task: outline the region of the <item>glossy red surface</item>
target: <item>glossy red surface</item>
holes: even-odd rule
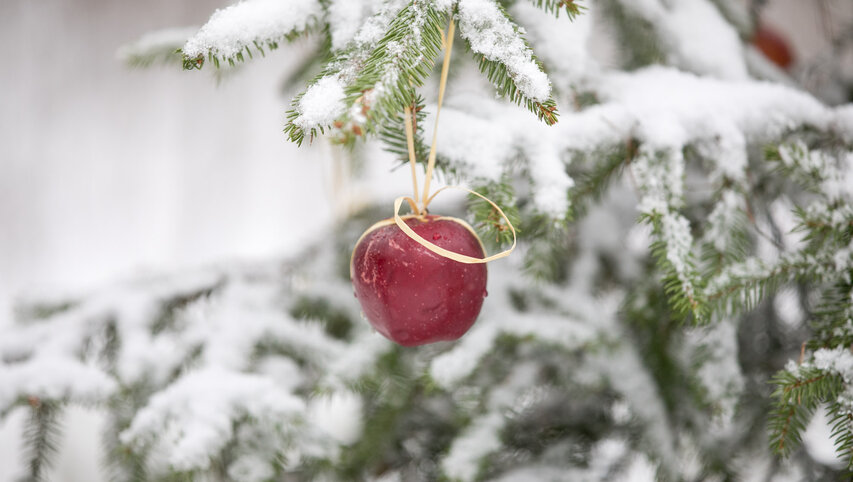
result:
[[[351,275],[355,294],[367,319],[376,330],[389,339],[403,346],[414,346],[441,341],[454,340],[465,334],[477,318],[486,295],[487,271],[485,264],[465,264],[434,254],[410,238],[393,223],[367,232],[356,246],[353,255]],[[428,216],[425,222],[412,217],[405,221],[414,231],[425,239],[448,250],[473,257],[482,258],[484,253],[478,239],[461,223],[448,218],[440,219],[436,216]]]

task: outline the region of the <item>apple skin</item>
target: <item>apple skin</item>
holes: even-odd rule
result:
[[[407,347],[457,339],[466,333],[476,320],[486,296],[487,269],[485,264],[465,264],[433,253],[409,237],[395,224],[393,218],[377,223],[365,232],[356,244],[351,261],[351,280],[365,317],[377,331],[390,340]],[[453,252],[477,258],[484,258],[484,249],[479,239],[467,223],[455,218],[428,215],[424,216],[404,216],[403,220],[420,236],[438,246]]]

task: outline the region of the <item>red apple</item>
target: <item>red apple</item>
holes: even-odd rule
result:
[[[395,223],[392,218],[376,223],[363,234],[356,244],[351,261],[351,278],[356,296],[367,319],[376,330],[387,338],[403,346],[414,346],[441,341],[456,340],[466,333],[478,316],[486,295],[487,271],[485,264],[466,264],[435,254],[406,235]],[[451,217],[403,215],[403,221],[425,240],[450,251],[476,258],[483,258],[485,253],[482,244],[473,229],[464,221]]]

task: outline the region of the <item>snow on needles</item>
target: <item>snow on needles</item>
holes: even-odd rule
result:
[[[516,28],[507,18],[493,0],[459,0],[458,5],[458,22],[460,34],[467,40],[473,52],[483,55],[486,59],[499,62],[506,66],[508,72],[523,95],[538,102],[545,102],[550,95],[551,85],[547,76],[533,59],[532,52]]]
[[[321,77],[315,84],[311,85],[299,101],[297,107],[298,115],[293,122],[302,129],[307,131],[313,128],[329,125],[345,111],[344,99],[345,95],[344,86],[336,75]]]
[[[246,0],[229,7],[216,11],[198,33],[188,40],[183,49],[184,56],[194,58],[210,54],[223,59],[232,59],[247,48],[253,48],[260,44],[268,44],[280,41],[288,34],[305,30],[314,17],[321,15],[321,4],[316,0]]]
[[[632,119],[634,133],[655,148],[681,148],[686,144],[700,139],[727,138],[734,132],[742,133],[750,142],[763,141],[778,137],[787,130],[805,124],[825,131],[834,119],[834,114],[810,95],[792,88],[767,82],[745,81],[727,81],[701,77],[666,67],[652,67],[632,73],[617,73],[604,77],[596,89],[602,101],[628,113]]]
[[[199,371],[183,377],[177,382],[153,396],[147,406],[137,413],[129,428],[122,433],[121,440],[125,443],[152,447],[154,453],[164,454],[170,467],[182,471],[207,469],[211,461],[210,455],[219,452],[234,435],[234,421],[244,416],[258,424],[276,426],[305,410],[303,401],[278,387],[270,378],[214,368]]]
[[[661,186],[669,194],[647,198],[648,202],[673,202],[680,198],[684,159],[679,152],[689,144],[713,160],[715,178],[726,178],[738,182],[743,179],[747,147],[776,139],[789,130],[803,125],[822,130],[836,128],[847,116],[823,105],[807,93],[783,85],[754,81],[730,81],[701,77],[669,67],[651,67],[629,73],[614,72],[602,74],[591,87],[601,103],[578,112],[563,111],[559,124],[545,127],[518,107],[473,95],[458,95],[448,98],[439,125],[439,153],[468,178],[496,180],[513,168],[513,162],[521,152],[535,170],[534,189],[538,194],[534,200],[539,211],[559,219],[569,207],[566,197],[556,194],[570,188],[574,183],[566,173],[567,152],[586,151],[622,145],[630,138],[638,139],[648,156],[664,155],[667,159]],[[425,133],[430,136],[431,125],[428,121]]]
[[[366,61],[386,32],[390,24],[405,5],[403,0],[393,0],[375,5],[375,1],[364,4],[359,7],[344,2],[343,12],[358,13],[358,18],[342,16],[336,4],[330,6],[330,26],[333,45],[333,49],[339,50],[339,56],[329,64],[328,71],[306,90],[295,104],[296,116],[292,122],[304,132],[331,125],[344,112],[346,107],[344,102],[347,86],[354,81]],[[372,6],[377,10],[370,17],[362,18],[366,9]],[[355,118],[361,118],[360,109],[356,109],[358,114]]]
[[[101,369],[68,357],[51,355],[7,366],[0,363],[0,414],[6,411],[21,397],[34,397],[46,400],[68,400],[80,403],[92,403],[102,402],[116,390],[116,383]]]

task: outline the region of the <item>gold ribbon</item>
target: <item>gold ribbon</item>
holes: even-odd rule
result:
[[[445,186],[434,193],[429,199],[430,200],[443,190],[450,189],[456,189],[465,191],[483,199],[495,208],[507,223],[513,235],[513,242],[510,248],[502,252],[483,258],[476,258],[453,252],[438,246],[428,241],[419,235],[409,226],[405,222],[400,216],[399,211],[404,200],[409,202],[410,204],[414,202],[411,198],[405,196],[395,199],[394,204],[394,221],[399,228],[412,239],[434,253],[447,258],[466,264],[476,264],[485,263],[509,256],[516,246],[516,231],[505,214],[499,206],[489,199],[475,191],[459,186]],[[474,231],[467,224],[461,223],[469,230]]]
[[[516,247],[516,232],[512,224],[501,208],[494,202],[477,192],[460,186],[445,186],[430,196],[429,189],[437,154],[436,150],[439,115],[446,87],[455,28],[454,20],[450,17],[447,34],[443,37],[446,53],[443,61],[437,103],[435,127],[426,170],[422,201],[420,207],[417,202],[418,196],[417,178],[415,169],[416,159],[414,146],[411,108],[407,106],[404,111],[405,128],[414,195],[413,197],[404,196],[397,198],[394,202],[394,220],[397,226],[408,236],[435,254],[466,264],[476,264],[485,263],[508,256]],[[507,224],[513,235],[513,242],[510,248],[502,252],[483,258],[476,258],[456,253],[440,247],[426,240],[409,227],[401,217],[399,213],[403,201],[407,201],[411,208],[413,213],[420,217],[425,216],[428,205],[438,194],[447,189],[455,189],[465,191],[486,201],[498,212]],[[466,223],[460,222],[468,229],[476,236],[475,232]]]

